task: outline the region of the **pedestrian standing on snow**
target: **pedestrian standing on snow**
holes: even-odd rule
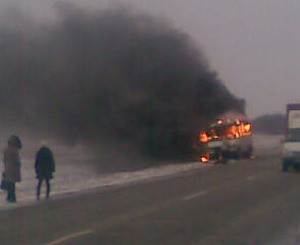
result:
[[[21,164],[20,159],[19,152],[22,147],[22,145],[21,141],[18,136],[15,135],[11,135],[13,136],[10,136],[7,142],[7,147],[4,152],[4,172],[3,177],[6,184],[7,196],[7,201],[12,203],[16,202],[15,183],[21,181]]]
[[[52,152],[48,146],[47,148],[47,142],[43,141],[42,140],[41,147],[36,154],[35,167],[36,177],[38,181],[36,192],[36,196],[37,200],[40,200],[40,192],[43,181],[47,182],[46,183],[46,199],[49,199],[50,193],[50,181],[53,177],[53,172],[55,172],[55,165],[54,158]]]

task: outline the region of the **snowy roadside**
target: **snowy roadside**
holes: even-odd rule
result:
[[[161,165],[140,170],[109,173],[104,174],[96,168],[93,162],[97,161],[96,155],[87,157],[84,151],[79,148],[69,148],[65,146],[56,146],[54,150],[57,164],[55,177],[52,181],[52,195],[60,195],[66,193],[70,193],[79,192],[84,190],[98,187],[115,186],[126,184],[132,182],[146,180],[153,178],[166,176],[190,170],[202,168],[212,167],[212,164],[204,164],[199,162],[195,162],[176,164]],[[18,203],[12,205],[6,203],[3,191],[0,196],[0,209],[5,209],[20,206],[35,202],[35,190],[36,182],[33,165],[36,144],[33,144],[22,150],[22,182],[17,184],[17,193]],[[280,136],[275,136],[258,135],[254,137],[254,143],[257,154],[266,154],[279,151],[280,145]],[[44,188],[41,193],[44,194]]]
[[[98,187],[117,186],[133,182],[147,180],[153,178],[166,176],[190,170],[213,166],[197,162],[193,162],[187,163],[162,165],[155,167],[150,167],[142,170],[111,173],[102,174],[91,164],[85,164],[91,161],[95,161],[94,157],[88,158],[84,157],[81,153],[76,154],[73,150],[71,155],[61,153],[57,154],[56,159],[57,164],[55,177],[51,182],[51,196],[77,192]],[[22,181],[21,183],[17,183],[17,198],[18,202],[15,204],[8,204],[5,200],[5,193],[2,192],[0,196],[0,210],[12,208],[29,204],[35,202],[35,191],[36,181],[33,166],[33,153],[31,157],[26,154],[22,154]],[[41,197],[43,197],[45,191],[43,186]],[[86,163],[83,165],[78,162]]]

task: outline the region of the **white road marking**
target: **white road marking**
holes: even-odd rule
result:
[[[45,244],[46,245],[56,245],[71,239],[74,238],[85,235],[93,233],[92,232],[92,230],[86,230],[84,231],[83,231],[71,234],[60,238]]]
[[[200,196],[204,196],[204,195],[208,194],[208,191],[203,191],[196,193],[185,197],[181,200],[185,201],[190,200],[196,198]]]

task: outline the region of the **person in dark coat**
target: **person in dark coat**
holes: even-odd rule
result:
[[[53,177],[53,173],[55,172],[55,163],[54,159],[53,154],[49,147],[47,147],[47,143],[43,141],[41,147],[38,151],[36,155],[35,166],[36,177],[38,181],[36,192],[36,196],[38,201],[40,198],[40,192],[43,180],[44,181],[46,182],[46,199],[48,199],[50,195],[50,181]]]
[[[11,136],[10,136],[7,142],[8,143],[7,147],[4,152],[4,168],[3,179],[5,182],[7,193],[7,201],[12,203],[16,202],[15,183],[21,181],[21,164],[20,159],[19,152],[22,147],[22,145],[21,141],[18,136],[14,135],[13,135]]]

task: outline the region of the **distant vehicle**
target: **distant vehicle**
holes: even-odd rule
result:
[[[199,141],[204,144],[204,152],[201,154],[200,161],[205,162],[212,160],[216,160],[216,162],[221,162],[226,163],[228,159],[251,158],[253,152],[252,131],[252,125],[245,119],[237,119],[221,118],[216,120],[216,122],[211,125],[208,130],[199,134]]]
[[[286,123],[285,136],[284,140],[282,144],[282,171],[286,172],[290,168],[288,167],[293,166],[296,171],[300,171],[300,104],[288,104],[286,107]]]

